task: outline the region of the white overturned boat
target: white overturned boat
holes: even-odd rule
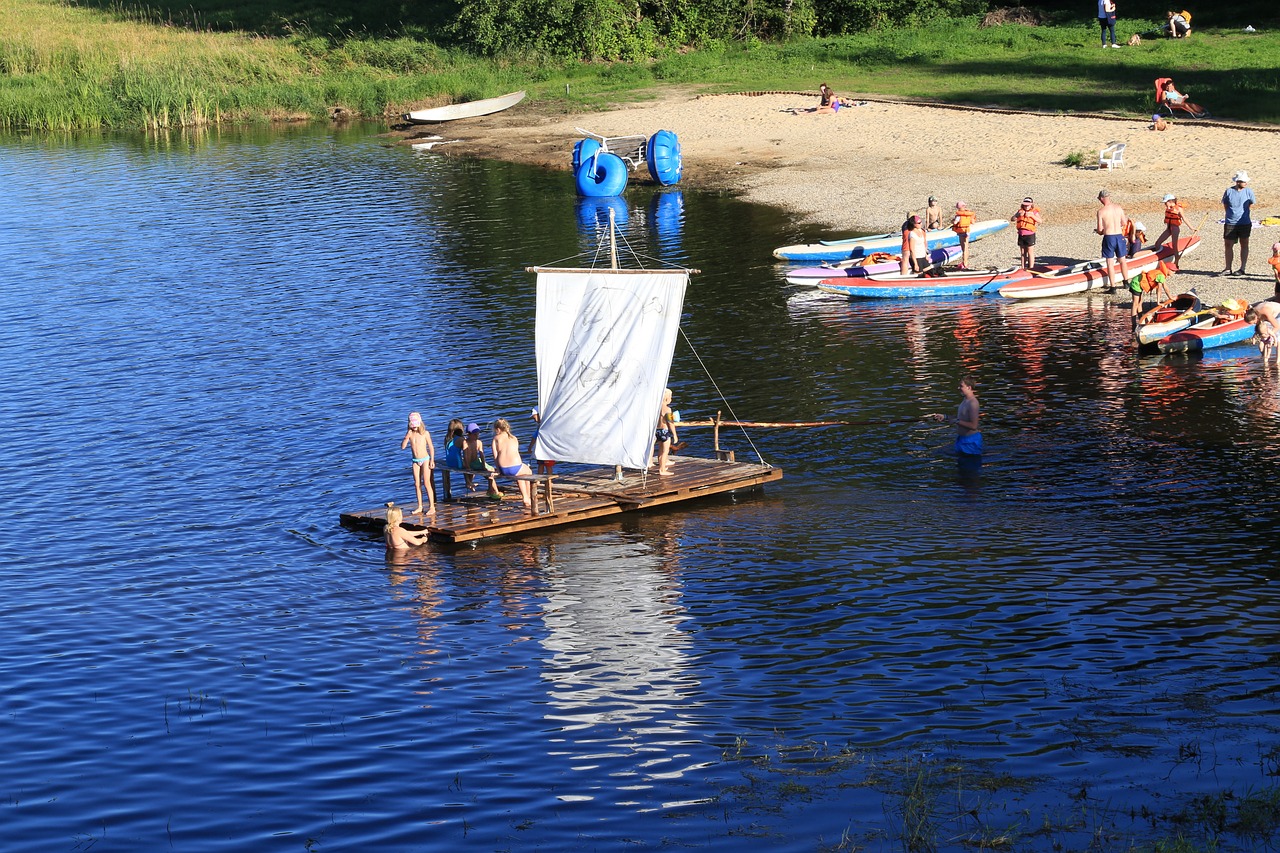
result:
[[[409,122],[429,124],[482,116],[502,111],[514,106],[525,98],[527,92],[520,91],[493,98],[450,105],[405,113],[404,118]]]

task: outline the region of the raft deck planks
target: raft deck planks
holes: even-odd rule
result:
[[[413,514],[409,509],[413,504],[398,504],[405,511],[404,526],[411,529],[427,529],[433,541],[461,543],[574,523],[757,486],[782,478],[782,470],[771,466],[679,456],[673,458],[673,475],[660,477],[651,471],[646,479],[642,472],[626,471],[622,482],[615,480],[613,468],[596,468],[557,475],[555,482],[555,511],[533,515],[523,506],[516,486],[504,484],[504,501],[495,503],[484,498],[484,478],[476,477],[481,491],[470,493],[455,489],[455,501],[437,501],[435,518]],[[350,527],[380,529],[385,523],[385,506],[340,514],[341,523]]]

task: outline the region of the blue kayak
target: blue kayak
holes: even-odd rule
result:
[[[983,291],[996,291],[1006,284],[1030,277],[1031,273],[1021,268],[1011,268],[1000,270],[979,270],[955,271],[935,277],[908,275],[875,275],[861,279],[836,278],[820,281],[817,286],[821,291],[856,298],[915,298],[969,295]]]
[[[863,257],[874,252],[886,252],[897,253],[903,244],[901,232],[842,240],[824,241],[812,244],[800,244],[781,247],[772,251],[775,258],[795,262],[807,262],[840,261]],[[930,249],[944,248],[959,245],[959,236],[948,228],[932,230],[926,233]],[[1010,226],[1007,220],[988,220],[972,224],[969,237],[970,242],[1000,231]]]

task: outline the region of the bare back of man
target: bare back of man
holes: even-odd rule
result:
[[[1098,194],[1098,200],[1101,205],[1097,213],[1095,232],[1102,236],[1102,256],[1106,262],[1109,286],[1113,289],[1123,285],[1129,278],[1127,265],[1128,243],[1124,235],[1127,218],[1123,208],[1111,201],[1109,192],[1104,189]],[[1122,278],[1120,282],[1116,282],[1115,267],[1118,260]],[[1135,318],[1141,302],[1137,302],[1134,313]]]

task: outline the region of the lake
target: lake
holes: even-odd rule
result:
[[[783,467],[787,478],[760,491],[471,547],[386,555],[380,540],[340,527],[339,512],[413,500],[408,453],[398,450],[407,412],[419,409],[438,444],[447,421],[510,419],[523,444],[535,395],[532,266],[595,252],[609,204],[575,200],[571,175],[410,150],[360,127],[223,130],[172,136],[0,137],[0,265],[3,509],[0,689],[0,846],[9,851],[629,850],[662,848],[712,850],[1125,850],[1181,837],[1249,850],[1275,834],[1280,570],[1275,555],[1280,374],[1245,343],[1194,358],[1137,357],[1129,340],[1127,301],[1096,295],[1019,303],[994,297],[861,304],[785,285],[770,249],[822,236],[783,213],[714,194],[634,184],[615,208],[623,237],[636,254],[695,267],[670,383],[683,417],[849,424],[722,433],[722,445]],[[976,375],[988,455],[978,467],[949,454],[953,428],[920,417],[956,409],[961,375]],[[711,430],[687,427],[688,453],[708,454]]]

